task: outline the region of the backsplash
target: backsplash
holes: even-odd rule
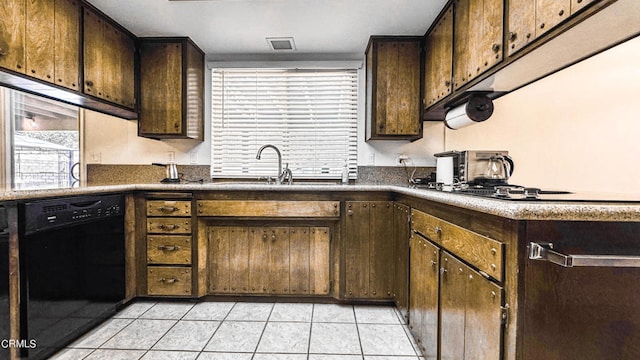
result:
[[[159,166],[147,165],[121,165],[87,164],[87,182],[89,185],[108,184],[153,183],[159,183],[165,176],[165,169]],[[359,166],[357,184],[390,185],[407,185],[407,171],[410,176],[414,170],[414,166],[406,168],[400,167],[366,166]],[[203,180],[207,182],[211,180],[210,175],[210,165],[178,165],[178,172],[183,175],[184,179],[195,181]],[[435,167],[416,167],[414,177],[425,177],[435,171]]]
[[[166,173],[163,167],[151,165],[117,165],[95,164],[87,164],[87,181],[88,185],[107,184],[155,183],[159,183],[165,177]],[[178,171],[186,180],[197,181],[201,180],[210,181],[210,165],[177,165]]]

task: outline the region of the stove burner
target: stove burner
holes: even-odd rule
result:
[[[514,200],[532,200],[543,199],[544,195],[548,195],[571,194],[571,192],[566,191],[544,190],[533,187],[525,187],[517,185],[511,185],[489,186],[477,185],[465,188],[463,187],[453,190],[455,192],[477,196]]]

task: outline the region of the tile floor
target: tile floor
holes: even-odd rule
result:
[[[238,360],[422,360],[406,325],[393,307],[327,304],[228,302],[149,302],[144,301],[131,304],[102,324],[55,355],[52,359],[85,359],[92,360],[99,359],[118,360],[123,359]]]

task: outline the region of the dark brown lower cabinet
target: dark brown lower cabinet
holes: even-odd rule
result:
[[[409,252],[410,224],[409,220],[410,208],[404,204],[394,203],[394,242],[395,246],[394,253],[395,260],[394,267],[393,293],[396,306],[404,318],[408,321],[409,301]]]
[[[438,321],[439,259],[440,249],[417,234],[412,234],[410,242],[410,278],[409,317],[410,321],[409,326],[420,349],[425,359],[437,359],[438,351]]]
[[[501,359],[502,339],[502,311],[503,289],[445,251],[441,253],[440,302],[440,358],[454,360],[471,359],[497,360]]]
[[[329,250],[330,232],[328,227],[250,226],[209,226],[209,292],[213,294],[253,294],[276,295],[328,295],[330,290],[329,263]]]

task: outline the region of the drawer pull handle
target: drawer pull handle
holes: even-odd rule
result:
[[[175,283],[179,281],[179,279],[175,278],[161,278],[160,277],[159,282],[170,284]]]
[[[546,261],[565,267],[640,267],[640,256],[612,255],[575,255],[565,254],[555,251],[552,243],[537,243],[531,242],[529,245],[529,259],[533,260]]]
[[[170,207],[160,206],[162,207],[158,207],[158,210],[165,213],[174,212],[179,210],[179,208],[175,207]]]
[[[440,226],[435,226],[434,230],[437,235],[441,236],[442,234],[442,228],[438,227]]]
[[[159,228],[163,230],[175,230],[179,228],[180,226],[177,224],[163,224],[159,225]]]
[[[157,247],[159,250],[168,251],[175,251],[180,250],[180,247],[176,245],[172,246],[166,245],[161,245]]]

